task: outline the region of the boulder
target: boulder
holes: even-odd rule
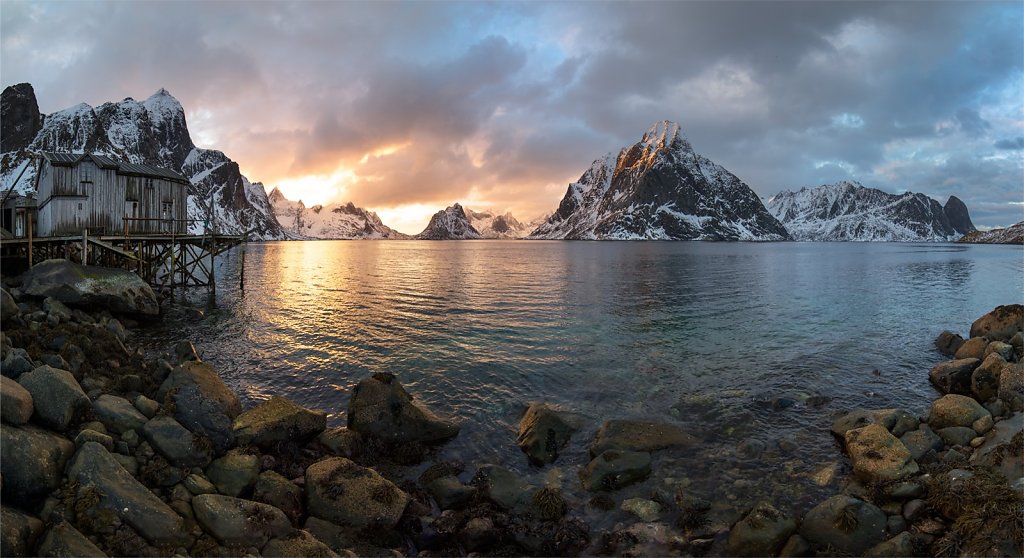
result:
[[[623,501],[619,509],[628,512],[645,522],[654,522],[658,520],[662,512],[661,505],[657,502],[641,498],[631,498]]]
[[[93,413],[97,420],[103,424],[109,430],[117,434],[123,434],[129,431],[141,429],[149,420],[140,412],[125,398],[108,394],[103,394],[92,403]]]
[[[41,557],[64,558],[106,558],[107,555],[79,531],[66,521],[60,521],[49,528],[39,545],[37,555]]]
[[[386,528],[394,528],[409,501],[410,496],[373,470],[362,467],[343,457],[334,457],[317,462],[307,468],[305,475],[305,486],[308,510],[311,515],[337,524],[360,528],[370,525]]]
[[[529,507],[533,487],[513,471],[497,465],[485,465],[479,468],[478,475],[483,479],[482,488],[483,495],[505,510],[522,510]]]
[[[484,517],[475,517],[466,522],[459,534],[459,539],[468,552],[476,553],[494,546],[499,541],[501,534],[490,518]]]
[[[846,446],[853,463],[854,474],[864,482],[883,482],[901,479],[918,472],[918,466],[905,446],[883,426],[878,424],[872,424],[861,428],[849,430],[845,435]]]
[[[928,452],[933,450],[937,452],[944,448],[944,442],[938,435],[934,433],[928,425],[922,424],[919,429],[907,433],[900,437],[900,440],[910,453],[912,458],[916,461],[922,459]]]
[[[31,503],[46,496],[60,485],[65,466],[75,451],[75,446],[70,440],[43,429],[28,425],[16,426],[1,425],[0,430],[0,474],[2,478],[2,492],[5,502]]]
[[[51,297],[69,306],[84,308],[104,309],[115,313],[149,317],[159,316],[159,304],[155,294],[148,284],[137,275],[129,271],[112,268],[79,265],[66,260],[47,260],[36,265],[21,276],[22,290],[25,294],[36,297]]]
[[[812,548],[808,541],[799,535],[795,534],[789,538],[779,553],[779,558],[791,558],[812,556]]]
[[[334,551],[350,557],[355,555],[350,553],[346,553],[346,550],[355,544],[355,534],[351,528],[344,528],[333,523],[311,516],[306,519],[304,530]]]
[[[81,430],[74,440],[76,448],[79,448],[87,442],[95,442],[100,444],[109,451],[112,451],[114,446],[113,437],[91,429],[86,428]]]
[[[971,392],[978,401],[986,402],[996,398],[998,394],[999,380],[1002,369],[1006,364],[1006,361],[998,354],[993,353],[988,355],[977,368],[975,368],[971,375]]]
[[[49,318],[57,322],[70,322],[72,317],[72,312],[68,307],[58,300],[51,297],[44,299],[43,306],[43,310],[47,313]]]
[[[1014,347],[1008,343],[1006,343],[999,341],[991,341],[986,347],[984,353],[984,357],[987,357],[992,354],[998,354],[1003,360],[1008,361],[1013,360],[1014,356]]]
[[[254,485],[260,472],[260,461],[258,456],[245,454],[236,449],[230,451],[220,458],[213,461],[206,470],[206,476],[217,488],[220,493],[228,496],[237,497]]]
[[[264,471],[258,477],[254,487],[252,500],[276,507],[284,512],[293,525],[297,525],[304,513],[303,496],[303,490],[288,479],[273,471]]]
[[[959,426],[970,427],[974,421],[990,413],[975,400],[970,397],[954,394],[947,394],[933,402],[929,417],[929,426],[936,430],[952,426]]]
[[[800,535],[809,541],[821,546],[830,546],[837,551],[849,555],[859,555],[885,540],[886,534],[887,517],[880,509],[868,503],[846,495],[836,495],[816,506],[805,515],[799,531]]]
[[[728,554],[732,556],[775,556],[781,548],[796,531],[797,524],[795,520],[787,517],[767,502],[760,502],[751,511],[732,527],[729,533],[728,542]]]
[[[473,488],[465,485],[456,477],[452,475],[447,475],[431,480],[426,483],[424,487],[437,503],[439,508],[443,510],[463,508],[469,501],[475,492]]]
[[[142,428],[142,433],[146,440],[172,464],[178,467],[206,467],[212,459],[212,448],[201,438],[195,435],[170,416],[156,416],[144,424]]]
[[[865,557],[876,558],[899,558],[903,557],[914,556],[915,549],[912,543],[912,538],[910,532],[904,531],[888,540],[878,544],[868,550],[864,555]]]
[[[187,476],[183,482],[183,486],[193,495],[217,493],[217,489],[211,482],[201,475],[193,473]]]
[[[233,421],[241,412],[241,404],[236,394],[224,384],[213,367],[206,363],[191,361],[182,364],[172,370],[157,392],[157,399],[162,402],[169,398],[174,407],[174,418],[192,432],[209,438],[217,455],[221,454],[234,445]]]
[[[5,322],[12,318],[19,316],[22,312],[15,301],[8,291],[4,289],[0,289],[0,321]]]
[[[317,437],[317,441],[329,450],[334,455],[348,458],[352,458],[356,454],[363,443],[362,437],[359,433],[344,427],[339,427],[335,428],[329,428],[325,430]]]
[[[88,442],[79,449],[68,466],[67,475],[83,487],[94,486],[101,497],[96,506],[112,512],[154,545],[180,545],[188,540],[183,519],[127,471],[98,443]]]
[[[942,393],[970,394],[971,382],[972,373],[981,361],[975,358],[968,358],[941,363],[933,367],[929,373],[929,380]]]
[[[690,446],[698,443],[699,439],[680,426],[664,423],[644,421],[614,420],[608,420],[601,426],[593,443],[590,448],[590,453],[592,457],[600,454],[607,450],[617,450],[650,452],[671,447]]]
[[[292,558],[299,557],[322,558],[335,558],[339,556],[331,548],[306,531],[302,530],[294,530],[285,537],[272,539],[261,549],[261,557],[266,558]]]
[[[842,415],[835,420],[831,427],[831,432],[842,441],[848,430],[859,428],[871,424],[880,424],[895,435],[899,436],[906,432],[916,429],[919,423],[918,419],[905,410],[892,408],[876,410],[858,409]]]
[[[20,425],[28,422],[32,415],[34,409],[32,395],[16,381],[5,376],[0,376],[0,418],[4,422],[15,425]]]
[[[206,532],[211,534],[224,546],[261,547],[272,537],[283,537],[291,531],[291,524],[283,512],[273,506],[223,495],[205,494],[196,496],[192,500],[192,507],[196,520]]]
[[[936,433],[943,441],[946,447],[961,446],[966,446],[970,445],[971,440],[975,438],[977,435],[973,428],[967,427],[953,426],[955,427],[948,427],[937,430]]]
[[[3,506],[0,509],[0,556],[11,557],[33,556],[37,541],[43,530],[43,522],[36,518],[9,507]]]
[[[1018,362],[1005,365],[1000,373],[999,380],[998,398],[1004,402],[1007,408],[1011,411],[1024,411],[1024,362]]]
[[[1018,411],[1008,419],[996,423],[986,438],[985,442],[975,450],[970,459],[971,463],[977,467],[985,467],[993,469],[1001,473],[1008,481],[1011,486],[1024,476],[1024,413]]]
[[[7,352],[0,366],[0,372],[4,376],[13,379],[18,379],[23,374],[32,370],[34,366],[29,356],[27,351],[21,348],[13,348]]]
[[[65,431],[83,418],[90,408],[91,402],[71,373],[65,370],[60,370],[44,365],[24,374],[18,379],[18,383],[32,395],[35,415],[40,423],[59,431]]]
[[[179,340],[173,347],[171,351],[171,357],[176,364],[179,364],[190,361],[201,361],[193,344],[187,340]]]
[[[975,337],[965,341],[954,355],[954,359],[960,360],[965,359],[979,359],[983,358],[985,349],[989,341],[986,337]]]
[[[253,444],[263,448],[270,448],[282,442],[289,442],[302,445],[326,429],[326,412],[304,408],[283,397],[275,396],[269,400],[237,416],[233,423],[233,430],[236,441],[239,445]]]
[[[1018,304],[997,306],[994,310],[977,319],[972,325],[970,331],[970,337],[987,337],[992,340],[1008,341],[1018,332],[1024,330],[1024,305]]]
[[[540,403],[533,403],[528,408],[520,423],[518,433],[518,445],[527,456],[532,464],[543,465],[555,461],[559,451],[567,445],[571,436],[578,431],[582,423],[580,417],[573,413],[558,410],[546,404]]]
[[[941,354],[952,357],[964,342],[963,338],[958,334],[946,330],[939,334],[934,343],[936,348]]]
[[[133,398],[132,402],[133,406],[149,419],[151,419],[155,417],[159,411],[160,405],[158,402],[140,394]]]
[[[392,374],[379,373],[358,383],[355,387],[348,408],[348,428],[366,436],[372,436],[394,443],[406,443],[410,442],[433,443],[441,442],[457,435],[459,431],[459,426],[450,421],[438,417],[424,406],[413,400]]]
[[[607,450],[593,459],[581,472],[581,478],[584,488],[589,491],[614,490],[644,479],[651,473],[651,457],[649,453],[611,450]]]

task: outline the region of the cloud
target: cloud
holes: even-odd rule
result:
[[[677,119],[696,149],[740,176],[761,195],[848,178],[890,191],[917,190],[940,198],[954,192],[979,213],[982,225],[999,226],[1019,220],[1021,168],[1024,74],[1024,7],[1018,3],[743,2],[609,3],[259,3],[196,3],[24,2],[5,4],[0,16],[0,66],[4,85],[25,81],[35,84],[42,111],[51,112],[84,101],[94,105],[167,87],[185,105],[194,136],[229,154],[254,181],[303,185],[303,199],[336,195],[376,208],[407,207],[437,208],[467,200],[527,217],[555,208],[569,181],[576,180],[595,158],[636,141],[654,120]]]

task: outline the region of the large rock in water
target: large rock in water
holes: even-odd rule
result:
[[[177,421],[194,433],[203,435],[210,439],[216,453],[220,454],[234,445],[233,421],[241,412],[241,404],[236,394],[224,384],[213,367],[206,363],[192,361],[183,363],[172,370],[157,392],[158,400],[165,401],[168,397],[174,405],[174,416]]]
[[[147,317],[159,316],[160,310],[156,295],[147,283],[134,273],[124,270],[94,266],[84,266],[65,260],[47,260],[38,264],[22,275],[22,291],[30,296],[51,297],[69,306],[107,310],[116,313]]]
[[[348,428],[366,436],[373,436],[392,443],[405,443],[410,442],[433,443],[450,439],[458,434],[459,426],[447,420],[440,418],[412,398],[391,374],[379,373],[355,385],[348,409]]]
[[[864,427],[847,431],[845,435],[846,446],[853,462],[854,473],[864,482],[883,482],[901,479],[918,472],[918,465],[913,459],[910,452],[899,439],[892,435],[883,425],[872,424]]]
[[[617,420],[609,420],[604,423],[599,430],[593,443],[590,448],[590,453],[592,457],[600,454],[607,450],[619,450],[649,452],[679,446],[688,446],[696,444],[699,440],[685,429],[680,426],[664,423],[645,421]]]
[[[945,394],[951,393],[962,394],[970,394],[972,372],[979,364],[980,360],[976,358],[968,358],[966,359],[959,359],[941,363],[933,367],[929,373],[929,380],[938,390]]]
[[[2,492],[5,502],[29,503],[48,494],[59,486],[67,462],[75,452],[75,446],[70,440],[34,426],[27,426],[18,427],[4,425],[0,427],[0,453],[3,457],[0,461],[0,476],[2,476]]]
[[[998,306],[992,311],[977,319],[972,325],[970,331],[970,338],[986,336],[990,340],[995,340],[1007,342],[1013,337],[1016,332],[1024,330],[1024,305],[1018,304]]]
[[[86,442],[77,452],[68,467],[67,475],[83,487],[94,486],[101,496],[97,506],[112,512],[155,545],[178,545],[184,543],[188,538],[183,519],[148,489],[127,472],[109,452],[96,442]]]
[[[533,403],[529,407],[520,422],[518,434],[518,445],[527,455],[532,464],[541,465],[553,462],[558,456],[558,452],[567,445],[571,436],[578,431],[581,425],[581,419],[573,413],[557,410],[547,404],[539,403]]]
[[[239,415],[233,423],[233,430],[238,445],[254,444],[263,448],[269,448],[283,442],[291,442],[301,445],[324,431],[326,427],[326,413],[304,408],[283,397],[276,396]]]
[[[761,502],[753,508],[751,512],[733,526],[729,533],[728,544],[729,554],[733,556],[775,556],[791,535],[795,533],[797,525],[795,520],[785,516],[767,502]]]
[[[589,491],[610,490],[616,490],[622,487],[644,479],[651,473],[651,457],[649,453],[624,451],[608,450],[593,459],[581,472],[581,478],[584,488]]]
[[[823,502],[808,512],[804,518],[799,531],[800,535],[812,542],[822,546],[830,546],[837,551],[849,555],[859,555],[885,540],[887,520],[885,513],[875,506],[852,497],[844,495],[837,495]]]
[[[372,525],[388,528],[395,527],[409,501],[409,495],[373,470],[362,467],[345,458],[336,457],[320,461],[308,467],[305,474],[305,488],[310,515],[342,525],[360,528]]]

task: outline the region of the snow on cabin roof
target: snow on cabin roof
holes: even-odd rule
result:
[[[72,166],[88,158],[102,168],[109,168],[116,169],[119,174],[161,178],[186,183],[190,181],[179,173],[169,169],[148,165],[117,161],[107,156],[93,153],[66,153],[42,152],[41,156],[54,166]]]

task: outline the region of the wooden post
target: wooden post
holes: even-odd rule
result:
[[[82,254],[81,261],[82,265],[87,265],[88,259],[88,229],[83,229],[82,242]]]
[[[33,238],[32,217],[30,213],[26,211],[27,228],[28,238],[28,266],[30,269],[33,265]]]

